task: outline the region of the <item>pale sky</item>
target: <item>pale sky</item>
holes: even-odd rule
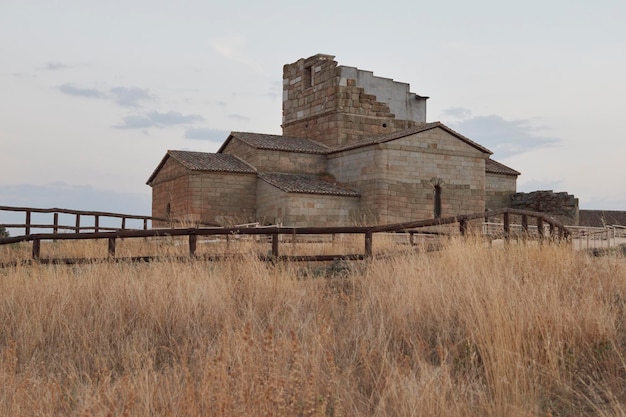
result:
[[[175,1],[0,0],[0,205],[67,208],[150,214],[151,189],[145,183],[168,149],[215,152],[231,131],[281,134],[282,65],[319,53],[334,55],[339,64],[372,71],[375,75],[410,84],[412,92],[429,97],[427,121],[440,121],[494,151],[493,158],[523,173],[518,180],[518,191],[546,190],[567,191],[579,198],[581,209],[626,210],[626,104],[626,1],[528,0],[523,2],[495,1],[394,1],[378,2],[323,0],[304,2],[277,0]]]

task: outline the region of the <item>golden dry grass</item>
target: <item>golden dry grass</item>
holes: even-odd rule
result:
[[[626,415],[626,263],[619,257],[591,258],[560,245],[510,245],[498,247],[452,240],[438,253],[397,256],[382,260],[324,265],[259,263],[252,246],[246,258],[219,262],[116,264],[103,263],[77,266],[34,265],[0,269],[0,416],[27,416],[253,416],[561,416],[582,415],[613,416]],[[71,253],[101,249],[65,249]]]

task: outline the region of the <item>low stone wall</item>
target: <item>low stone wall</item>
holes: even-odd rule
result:
[[[511,208],[517,209],[534,211],[546,213],[566,225],[579,225],[579,212],[578,199],[573,195],[563,192],[554,192],[551,190],[543,190],[526,193],[516,193],[511,196]]]

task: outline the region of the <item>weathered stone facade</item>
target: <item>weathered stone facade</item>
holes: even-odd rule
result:
[[[346,219],[353,219],[360,206],[359,196],[321,195],[317,194],[297,193],[286,192],[263,181],[259,181],[257,190],[258,202],[257,219],[263,224],[281,224],[293,227],[301,227],[313,225],[338,226],[346,225]]]
[[[338,66],[332,56],[319,54],[307,59],[301,59],[292,64],[285,65],[283,69],[283,135],[308,138],[332,147],[340,145],[353,144],[365,138],[404,130],[426,122],[426,97],[421,97],[409,92],[409,85],[374,76],[371,72],[350,67]],[[367,92],[363,85],[370,86]]]
[[[180,155],[186,156],[190,152],[170,151],[164,158],[161,164],[148,182],[152,189],[152,213],[153,217],[176,219],[189,226],[199,224],[230,225],[256,221],[256,198],[257,176],[255,170],[243,163],[236,160],[228,160],[235,166],[215,169],[207,169],[203,166],[191,165],[180,159]],[[154,222],[153,227],[167,227],[169,222]]]
[[[565,225],[579,225],[579,212],[578,199],[566,192],[560,192],[556,193],[551,190],[543,190],[526,193],[517,193],[512,195],[510,206],[513,208],[547,213]]]
[[[485,209],[485,160],[488,155],[484,148],[474,146],[461,140],[441,126],[435,126],[404,136],[397,134],[397,138],[383,142],[337,150],[329,154],[328,171],[340,181],[360,190],[362,206],[369,209],[368,217],[376,223],[393,223],[434,217],[435,205],[434,199],[435,187],[439,187],[441,191],[441,216],[479,212]]]
[[[286,226],[335,226],[384,224],[478,212],[502,207],[515,191],[518,172],[489,159],[492,152],[439,122],[426,123],[426,97],[411,93],[408,84],[374,76],[371,72],[337,65],[332,56],[321,54],[283,66],[283,136],[233,131],[215,154],[169,151],[148,181],[153,188],[153,215],[226,225],[256,221],[263,223],[280,223]]]

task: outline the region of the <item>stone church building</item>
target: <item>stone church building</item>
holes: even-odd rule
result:
[[[169,150],[146,182],[152,189],[152,216],[177,219],[193,224],[201,223],[227,226],[252,222],[290,226],[341,226],[385,224],[479,212],[508,206],[520,173],[491,159],[491,151],[439,122],[426,122],[426,98],[410,92],[408,84],[375,76],[369,71],[338,65],[333,56],[320,54],[283,66],[283,106],[282,135],[232,132],[216,153]]]

